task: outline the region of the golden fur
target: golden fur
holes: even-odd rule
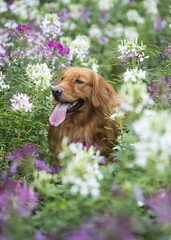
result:
[[[91,70],[87,68],[74,67],[70,67],[63,71],[60,77],[57,87],[63,90],[61,101],[66,102],[73,102],[81,98],[84,100],[84,105],[79,109],[66,118],[58,127],[50,126],[48,136],[50,149],[56,157],[61,149],[61,145],[62,141],[65,136],[69,138],[71,142],[79,138],[81,142],[86,143],[94,142],[104,149],[107,147],[113,147],[115,141],[117,136],[117,123],[108,119],[107,115],[108,115],[113,113],[116,106],[120,106],[117,100],[119,98],[112,86],[104,80],[100,74],[96,73]],[[77,79],[81,80],[84,83],[78,84],[74,81]],[[59,103],[57,102],[55,106]]]

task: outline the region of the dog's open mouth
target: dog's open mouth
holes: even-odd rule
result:
[[[84,100],[82,99],[80,99],[70,104],[69,105],[66,112],[66,116],[69,116],[70,115],[81,107],[83,106],[84,102]]]
[[[76,101],[71,103],[65,102],[61,102],[54,108],[53,112],[50,117],[49,120],[51,125],[53,126],[57,126],[63,122],[67,116],[71,115],[73,113],[81,107],[83,106],[84,102],[84,100],[82,99],[80,99]]]

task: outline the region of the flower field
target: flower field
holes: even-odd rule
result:
[[[10,0],[6,1],[0,0],[0,240],[171,240],[171,41],[171,4],[169,0],[57,0]],[[119,120],[120,134],[115,145],[110,149],[108,157],[102,155],[97,144],[88,143],[84,145],[79,140],[80,136],[73,142],[66,138],[63,139],[62,149],[58,156],[59,162],[55,163],[49,150],[47,137],[49,126],[49,120],[54,103],[51,92],[57,81],[61,71],[70,66],[87,67],[100,74],[113,86],[116,91],[124,100],[120,102],[120,106],[113,110],[113,115],[105,116],[112,121]]]

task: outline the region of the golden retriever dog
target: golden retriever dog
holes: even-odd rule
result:
[[[75,67],[69,67],[61,73],[61,75],[57,85],[51,90],[56,103],[53,112],[49,119],[51,125],[49,130],[48,137],[50,150],[56,157],[60,151],[63,138],[66,137],[72,142],[79,138],[82,143],[93,143],[98,144],[101,149],[103,148],[102,153],[108,147],[113,147],[118,133],[117,126],[117,122],[110,120],[108,116],[113,113],[115,107],[119,106],[119,102],[116,102],[119,98],[112,86],[107,82],[104,79],[101,75],[87,68]]]

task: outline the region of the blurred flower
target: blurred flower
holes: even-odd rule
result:
[[[94,24],[93,23],[89,29],[89,34],[90,38],[96,38],[100,39],[102,36],[102,32],[100,28],[99,29],[98,25]]]
[[[54,39],[58,36],[61,36],[62,35],[61,28],[61,23],[57,14],[46,14],[45,17],[42,22],[41,26],[40,26],[45,37],[47,38]]]
[[[88,37],[83,35],[79,35],[75,38],[76,39],[72,41],[69,46],[70,50],[69,56],[72,61],[74,56],[75,57],[81,61],[82,63],[84,59],[87,55],[88,55],[90,46],[90,41]]]
[[[14,94],[12,99],[10,99],[10,100],[12,104],[12,107],[13,111],[17,111],[20,110],[18,111],[24,110],[26,112],[31,112],[31,111],[33,107],[32,103],[29,103],[29,98],[26,94],[20,93],[22,94],[16,93],[15,96]]]
[[[1,184],[0,191],[0,216],[1,220],[5,221],[10,218],[10,214],[12,209],[13,209],[12,214],[14,210],[15,210],[17,214],[22,217],[29,217],[32,213],[33,210],[37,207],[38,201],[38,197],[36,193],[30,188],[26,185],[21,182],[11,181],[6,181],[8,182],[3,182],[3,184]]]
[[[128,70],[130,69],[127,69],[125,73],[123,75],[124,80],[125,84],[127,82],[137,82],[141,80],[144,80],[146,77],[146,71],[141,70],[143,69],[138,69],[137,67],[133,69]]]
[[[35,159],[34,163],[36,168],[37,169],[42,171],[42,170],[47,172],[48,173],[55,173],[57,169],[54,167],[49,167],[48,162],[44,160]]]
[[[144,22],[144,20],[135,9],[130,9],[126,14],[126,16],[129,22],[136,22],[140,24],[143,24]]]
[[[18,25],[15,29],[14,33],[13,31],[13,36],[16,36],[20,38],[20,40],[24,40],[24,39],[29,37],[30,33],[30,27],[26,25]]]
[[[13,20],[10,20],[6,21],[6,22],[4,26],[9,29],[16,29],[17,25],[18,26],[16,22]]]
[[[10,87],[10,86],[5,84],[4,80],[5,76],[3,76],[1,70],[0,72],[0,92],[4,90],[5,89],[9,89]]]
[[[133,191],[133,195],[136,201],[137,201],[137,205],[140,207],[144,206],[145,204],[145,198],[144,198],[142,189],[138,188],[135,188]]]
[[[97,64],[97,60],[94,58],[88,57],[90,58],[87,58],[84,60],[85,61],[81,63],[81,65],[87,67],[91,69],[95,72],[98,72],[99,65]]]
[[[23,184],[18,185],[18,183],[14,191],[14,203],[13,201],[14,206],[17,210],[18,214],[23,217],[29,217],[34,209],[37,207],[38,201],[37,194],[34,192],[27,186]]]
[[[141,45],[142,46],[138,45],[137,39],[133,39],[129,38],[131,39],[123,39],[125,40],[120,42],[122,43],[118,45],[118,51],[121,55],[117,57],[119,58],[122,66],[125,66],[133,62],[138,66],[146,59],[150,57],[149,56],[145,56],[144,50],[146,49],[146,46],[142,44],[144,43],[141,41]]]
[[[79,239],[86,240],[92,240],[96,239],[101,240],[108,240],[112,239],[123,240],[134,240],[136,239],[133,234],[131,223],[129,217],[119,216],[114,217],[110,215],[99,215],[96,221],[91,221],[93,220],[86,221],[79,229],[73,230],[75,231],[68,233],[70,234],[63,239],[68,240],[81,240]]]
[[[15,150],[12,154],[7,156],[7,158],[10,162],[11,160],[11,165],[9,169],[9,171],[10,173],[14,175],[18,173],[18,167],[22,165],[24,161],[24,159],[26,156],[31,154],[32,156],[33,157],[37,155],[37,146],[33,145],[25,145],[23,148]],[[5,172],[7,175],[8,171]]]
[[[69,17],[70,13],[70,10],[68,9],[64,9],[66,8],[62,9],[61,11],[57,11],[59,12],[57,13],[60,18],[60,21],[63,22],[67,21]]]
[[[134,40],[138,39],[139,35],[139,33],[137,31],[136,27],[132,26],[128,27],[127,26],[124,30],[124,36],[126,39],[131,38],[132,39],[136,39]]]
[[[99,0],[98,2],[98,6],[99,10],[103,11],[107,11],[111,8],[113,7],[115,0],[114,1],[112,0]]]
[[[145,7],[147,12],[151,17],[153,20],[155,16],[158,15],[158,9],[157,7],[159,0],[143,0],[144,7]]]
[[[124,116],[124,112],[120,111],[120,109],[116,107],[115,109],[115,113],[109,116],[109,117],[111,120],[115,120],[115,118],[119,118]]]
[[[171,56],[171,44],[169,44],[165,49],[164,54],[163,52],[162,56],[164,59],[166,55],[168,57],[170,54]]]
[[[158,100],[162,100],[164,103],[164,105],[169,105],[171,102],[171,78],[168,76],[166,76],[161,79],[157,78],[155,79],[151,79],[149,88],[150,90],[151,95],[154,99]]]
[[[135,3],[135,1],[133,0],[123,0],[123,4],[130,4],[134,5]]]
[[[161,17],[156,17],[155,19],[154,26],[154,30],[157,31],[162,29],[166,27],[167,23],[168,22],[164,19],[159,18]]]
[[[8,11],[8,6],[6,2],[2,0],[0,2],[0,13],[4,13]]]
[[[115,196],[124,196],[124,193],[122,189],[121,190],[117,184],[112,183],[110,187],[110,189],[113,193]]]
[[[125,84],[124,84],[121,86],[120,95],[123,96],[123,100],[120,101],[120,106],[118,107],[117,108],[119,112],[131,111],[136,113],[140,113],[146,106],[154,104],[153,103],[153,101],[148,94],[146,84],[140,82],[136,83],[127,82],[129,83]]]
[[[106,24],[110,18],[110,16],[108,12],[104,10],[105,11],[100,11],[99,14],[99,18],[98,16],[97,21],[104,25],[106,25]]]
[[[105,28],[105,34],[109,37],[115,38],[119,38],[123,36],[124,34],[125,29],[124,28],[122,24],[119,23],[115,25],[109,24],[108,23],[106,27]]]
[[[7,63],[10,64],[9,61],[9,55],[6,50],[3,43],[0,43],[0,68],[5,66],[5,63],[9,62]]]
[[[17,0],[15,1],[13,1],[13,3],[9,5],[9,8],[12,14],[16,15],[22,19],[26,20],[27,18],[28,20],[28,16],[27,5],[25,4],[22,3],[24,2]]]
[[[155,196],[146,198],[146,202],[148,207],[155,213],[157,218],[157,222],[160,224],[167,224],[171,225],[171,189],[170,189],[166,191],[162,191],[160,192]]]
[[[47,236],[44,235],[44,233],[43,235],[41,231],[36,230],[34,236],[34,240],[48,240]]]
[[[39,64],[33,65],[28,64],[27,68],[26,69],[26,73],[31,81],[35,84],[37,89],[40,88],[43,90],[44,90],[50,86],[52,86],[50,82],[52,78],[52,76],[50,72],[50,70],[46,64],[47,63],[41,64],[37,63]]]
[[[139,165],[145,168],[152,165],[161,173],[164,173],[167,168],[169,167],[171,155],[171,143],[170,139],[171,133],[171,115],[166,111],[159,111],[149,117],[149,116],[144,113],[142,117],[140,119],[133,123],[133,128],[135,132],[138,136],[139,137],[139,141],[134,144],[135,151],[136,157],[135,161],[137,165]]]
[[[109,41],[110,40],[106,37],[102,37],[101,39],[100,37],[99,43],[102,45],[106,45]]]
[[[40,4],[40,0],[19,0],[23,3],[21,4],[25,4],[27,6],[34,8],[34,7],[38,7]]]
[[[70,13],[70,17],[75,20],[78,20],[80,16],[79,9],[84,7],[82,5],[77,3],[78,4],[70,4],[70,6],[69,7],[71,12]]]
[[[65,185],[70,185],[70,192],[75,195],[75,194],[79,193],[84,197],[88,197],[86,196],[90,195],[95,198],[97,198],[100,194],[100,185],[99,181],[104,177],[100,171],[98,162],[101,160],[100,153],[100,151],[95,149],[95,147],[91,145],[90,147],[83,146],[83,144],[78,142],[76,143],[71,143],[66,150],[66,145],[64,145],[64,149],[65,155],[63,155],[64,159],[62,159],[63,163],[66,158],[66,165],[61,172],[62,179],[62,183]],[[69,159],[66,157],[69,156]]]
[[[80,20],[82,24],[87,23],[91,23],[91,11],[87,9],[82,8],[81,7],[78,11],[80,15]]]

